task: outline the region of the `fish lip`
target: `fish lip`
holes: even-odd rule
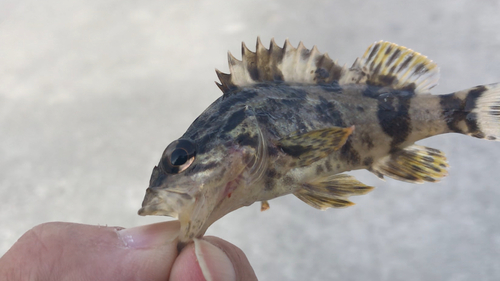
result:
[[[156,212],[152,210],[154,206],[148,205],[150,206],[141,207],[138,211],[138,215],[142,216],[153,215],[157,215],[157,212]],[[155,207],[154,209],[156,209]]]
[[[188,207],[190,207],[194,201],[193,197],[187,193],[177,191],[177,190],[160,189],[158,190],[150,187],[146,189],[146,194],[142,203],[142,207],[138,210],[138,214],[142,216],[152,215],[156,215],[169,216],[175,218],[177,218],[181,212]]]

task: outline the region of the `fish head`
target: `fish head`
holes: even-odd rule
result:
[[[138,215],[162,215],[177,218],[181,224],[179,240],[183,242],[188,242],[197,237],[201,237],[212,223],[226,214],[243,206],[249,205],[254,202],[257,191],[244,187],[251,186],[261,178],[267,166],[266,155],[266,143],[255,117],[248,109],[244,109],[245,116],[238,125],[229,127],[220,125],[215,122],[209,126],[200,127],[194,123],[183,137],[171,143],[164,151],[158,166],[154,167],[148,188]],[[190,134],[192,128],[198,128],[198,133]]]

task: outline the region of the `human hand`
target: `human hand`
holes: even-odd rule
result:
[[[72,280],[112,281],[139,280],[153,281],[158,280],[242,280],[258,280],[245,255],[239,248],[217,237],[205,237],[187,245],[179,254],[177,248],[178,220],[126,229],[114,227],[95,226],[60,222],[46,223],[35,227],[24,234],[0,260],[0,279],[9,281],[26,280]]]

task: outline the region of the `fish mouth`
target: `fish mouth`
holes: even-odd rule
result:
[[[138,214],[142,216],[152,215],[169,216],[174,218],[178,218],[180,214],[186,211],[186,209],[192,208],[195,199],[189,194],[171,190],[156,190],[151,188],[147,188],[145,197],[142,203],[142,207],[138,210]]]
[[[142,206],[137,213],[142,216],[155,215],[168,216],[179,220],[181,225],[179,241],[184,242],[188,242],[197,237],[201,237],[210,224],[206,224],[207,220],[216,204],[205,202],[205,197],[195,197],[189,194],[175,190],[163,189],[157,189],[149,187],[146,191]]]

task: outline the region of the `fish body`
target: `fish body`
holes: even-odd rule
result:
[[[444,133],[459,133],[492,140],[500,138],[500,86],[493,84],[444,95],[433,95],[428,91],[437,84],[439,73],[437,65],[425,57],[409,49],[387,42],[375,42],[351,68],[341,67],[315,48],[308,51],[301,42],[296,49],[287,42],[282,49],[273,41],[267,50],[258,39],[256,52],[251,52],[243,45],[243,60],[239,61],[229,54],[230,74],[217,73],[221,82],[218,86],[225,93],[211,105],[195,120],[182,137],[170,144],[163,153],[159,165],[155,167],[139,215],[165,215],[177,218],[181,221],[180,242],[186,242],[203,235],[208,227],[219,218],[236,209],[261,200],[263,210],[269,207],[267,200],[292,193],[306,203],[318,209],[351,206],[348,196],[365,194],[373,189],[342,172],[359,169],[367,169],[381,178],[387,176],[400,180],[417,183],[438,181],[447,174],[448,165],[444,154],[438,150],[413,144],[418,140]]]

